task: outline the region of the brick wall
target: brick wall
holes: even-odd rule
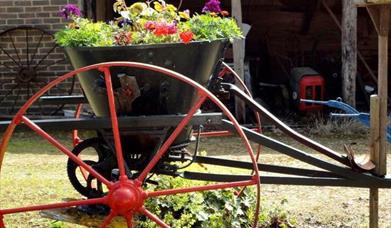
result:
[[[66,4],[71,3],[81,6],[83,0],[0,0],[0,104],[0,116],[14,113],[21,104],[40,88],[56,77],[70,71],[71,68],[65,59],[61,48],[55,47],[55,43],[51,34],[64,27],[67,21],[59,17],[58,13],[62,6]],[[49,92],[50,95],[57,94],[65,94],[70,90],[71,80],[67,82]],[[30,112],[41,112],[48,113],[50,112],[39,106],[35,106]],[[19,26],[29,26],[25,28],[12,29]]]

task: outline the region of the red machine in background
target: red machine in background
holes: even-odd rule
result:
[[[310,111],[315,111],[322,110],[322,105],[309,103],[304,103],[300,102],[300,99],[324,100],[325,88],[325,81],[322,75],[321,75],[313,69],[309,67],[297,67],[292,69],[291,74],[290,84],[292,89],[292,98],[294,102],[296,107],[301,111],[305,112]]]

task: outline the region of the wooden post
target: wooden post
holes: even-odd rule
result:
[[[244,81],[244,69],[245,47],[245,40],[235,40],[233,44],[234,69],[238,74],[243,81]],[[242,23],[242,11],[241,0],[233,0],[231,1],[232,11],[232,16],[236,21],[239,26],[239,27],[243,28]],[[235,113],[236,117],[239,121],[244,122],[246,121],[245,114],[245,106],[244,102],[235,100]],[[240,87],[239,83],[237,85]]]
[[[372,97],[371,98],[371,158],[376,166],[374,173],[377,175],[382,176],[386,175],[387,171],[386,163],[388,146],[387,139],[387,111],[388,107],[387,103],[388,97],[388,40],[390,17],[390,5],[367,5],[366,7],[378,34],[378,98]],[[370,188],[370,228],[378,228],[378,189],[374,188]],[[376,105],[372,103],[378,103]]]
[[[388,145],[387,140],[387,112],[388,106],[387,102],[388,94],[388,40],[390,17],[390,5],[385,5],[380,8],[380,12],[379,23],[380,21],[379,30],[378,47],[379,51],[378,74],[378,91],[380,106],[380,116],[379,121],[380,127],[379,132],[380,130],[379,159],[379,164],[378,175],[382,176],[386,175],[386,171],[387,149]]]
[[[380,156],[379,158],[380,132],[379,120],[380,116],[380,106],[379,99],[377,95],[372,95],[370,99],[370,153],[371,161],[376,165],[374,172],[377,173],[379,172],[379,162]],[[370,200],[369,205],[370,219],[370,228],[378,228],[378,188],[370,188],[370,194],[369,198]]]
[[[370,139],[369,143],[370,147],[370,155],[371,161],[375,164],[375,168],[374,173],[379,173],[378,168],[379,170],[379,165],[378,167],[380,156],[379,158],[380,137],[380,130],[379,132],[380,126],[379,120],[380,116],[380,105],[378,95],[371,95],[370,100]]]
[[[343,100],[350,105],[355,106],[356,102],[356,95],[355,97],[356,87],[357,61],[357,9],[354,4],[354,0],[342,0],[343,7],[342,14],[342,33],[341,37],[342,55],[342,90]]]
[[[378,188],[370,188],[370,226],[368,227],[373,228],[378,228],[378,204],[379,206],[378,198],[379,194]]]

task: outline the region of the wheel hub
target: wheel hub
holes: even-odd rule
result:
[[[35,70],[28,67],[29,68],[24,68],[20,69],[20,70],[18,74],[16,79],[21,82],[25,82],[26,83],[32,81],[36,76],[36,72]]]
[[[139,210],[144,204],[146,197],[146,192],[143,191],[141,187],[137,185],[134,181],[128,179],[125,183],[118,182],[110,192],[108,196],[108,204],[112,210],[116,212],[121,215],[125,215],[130,212],[134,212]]]

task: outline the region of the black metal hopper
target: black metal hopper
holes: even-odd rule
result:
[[[75,69],[98,63],[116,61],[128,61],[146,63],[167,68],[182,74],[205,86],[206,86],[210,77],[214,72],[219,61],[223,56],[228,43],[227,39],[208,42],[193,42],[186,44],[182,43],[109,47],[81,47],[65,48],[65,52],[72,65]],[[194,103],[196,98],[196,91],[188,85],[176,80],[155,72],[137,69],[118,67],[111,67],[111,73],[116,99],[117,115],[123,116],[175,115],[187,113]],[[108,117],[109,113],[106,89],[102,72],[94,71],[89,71],[77,75],[84,93],[93,111],[97,117]],[[126,132],[121,130],[123,149],[139,155],[153,154],[157,147],[166,136],[158,138],[152,133],[140,133],[133,128]],[[181,135],[174,141],[173,146],[184,145],[189,141],[191,129],[188,127],[182,131]],[[140,165],[136,169],[140,168],[144,165]],[[168,130],[167,135],[172,130]]]

